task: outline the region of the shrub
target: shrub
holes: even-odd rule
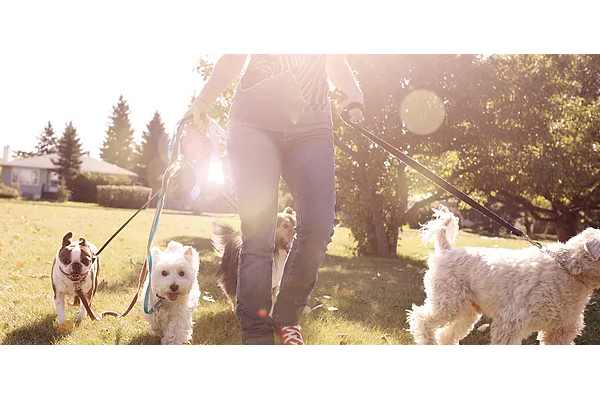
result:
[[[97,186],[97,202],[100,206],[109,207],[137,209],[144,205],[150,198],[152,190],[150,188],[139,186],[127,186],[105,185]]]
[[[20,197],[21,193],[20,188],[15,182],[12,186],[7,186],[2,182],[0,180],[0,198],[16,199]]]
[[[97,202],[97,186],[101,185],[126,186],[130,186],[133,182],[131,178],[123,175],[104,175],[84,172],[79,174],[74,178],[72,180],[70,184],[72,192],[72,201],[92,203]]]
[[[66,183],[64,178],[62,178],[59,186],[57,190],[57,202],[64,202],[68,201],[70,193],[69,189],[67,188]]]

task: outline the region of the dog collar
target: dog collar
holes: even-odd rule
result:
[[[585,286],[589,289],[588,285],[582,280],[581,274],[574,274],[570,273],[567,264],[567,260],[559,254],[551,250],[545,245],[541,250],[547,254],[556,262],[571,276],[576,280]]]

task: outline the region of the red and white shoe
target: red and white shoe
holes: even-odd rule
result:
[[[304,345],[303,337],[300,332],[301,328],[298,324],[294,326],[289,326],[275,327],[275,328],[280,340],[280,344],[285,345]]]

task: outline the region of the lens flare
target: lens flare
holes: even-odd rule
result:
[[[263,309],[260,309],[258,312],[259,317],[263,318],[267,316],[268,314],[267,310]]]
[[[400,109],[400,116],[406,128],[412,133],[420,135],[428,135],[436,131],[444,122],[446,115],[444,104],[440,98],[432,91],[419,89],[408,94],[402,102]]]
[[[209,168],[208,181],[210,182],[214,182],[219,184],[223,184],[224,182],[224,177],[222,163],[217,159],[213,158],[210,163]]]

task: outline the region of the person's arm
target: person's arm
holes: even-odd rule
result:
[[[227,54],[220,57],[213,69],[212,73],[194,102],[184,116],[194,115],[194,125],[199,127],[205,125],[204,121],[204,117],[208,111],[210,104],[214,102],[220,94],[228,88],[234,80],[238,77],[246,62],[247,55],[243,54]]]
[[[344,54],[328,54],[326,61],[326,72],[333,85],[340,89],[348,97],[337,107],[340,113],[345,110],[348,105],[355,102],[364,105],[363,94],[347,62]],[[354,108],[349,111],[350,120],[354,123],[358,123],[362,122],[363,116],[362,110],[358,108]]]

